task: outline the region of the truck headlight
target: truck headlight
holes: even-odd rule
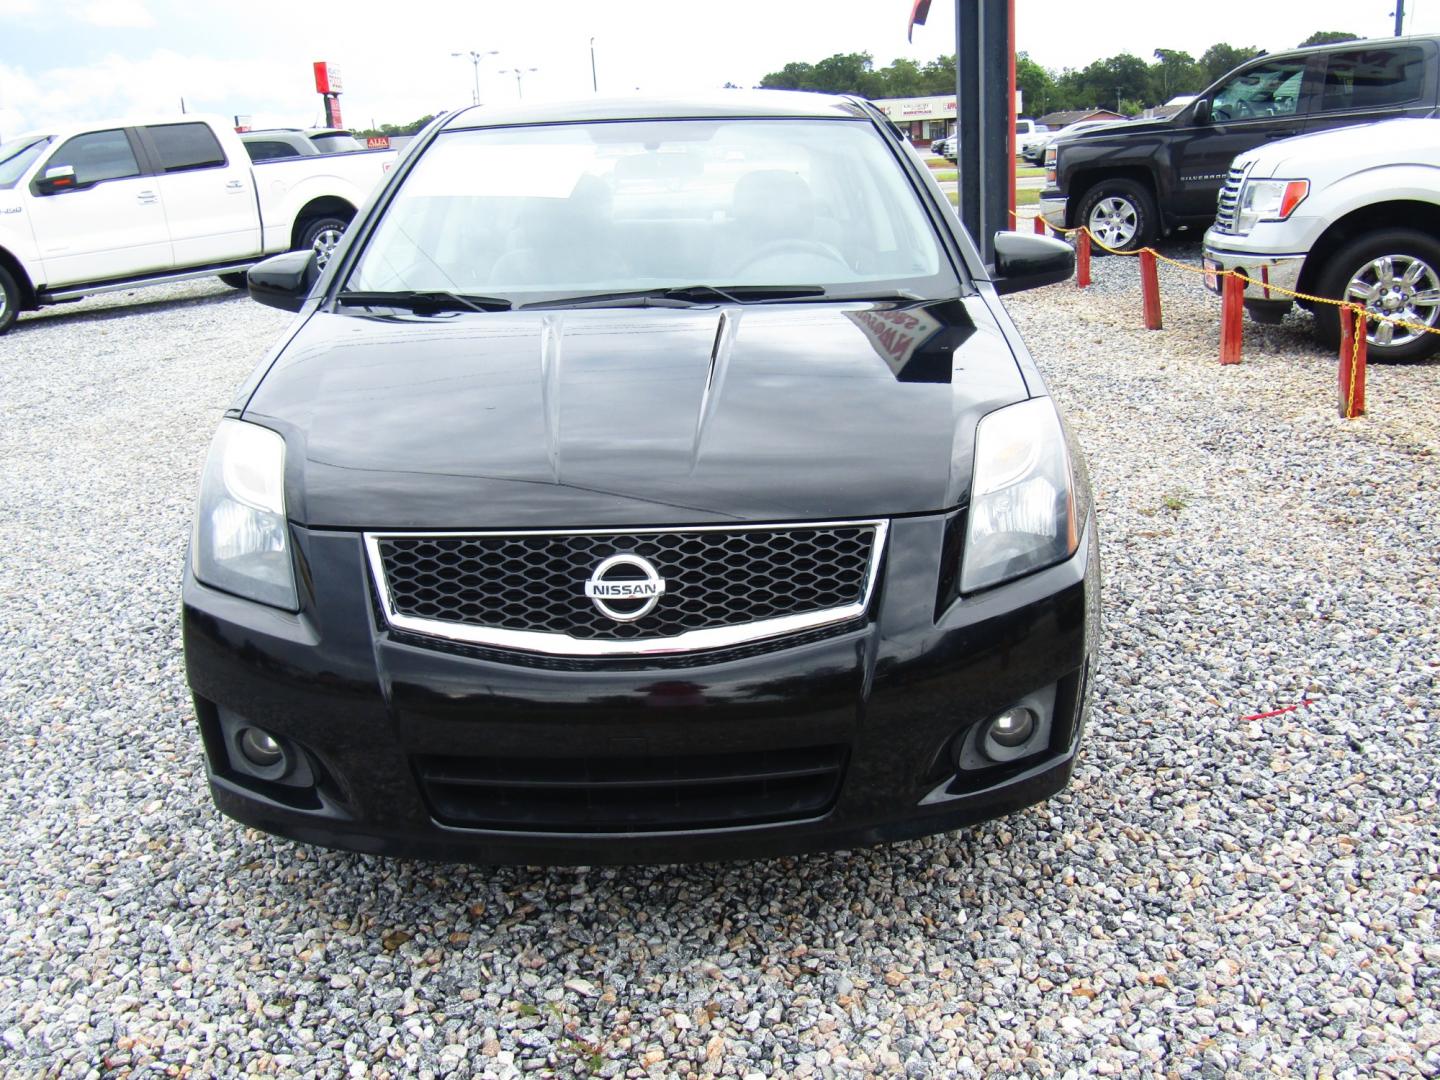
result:
[[[294,611],[298,608],[284,503],[284,440],[277,432],[249,423],[229,419],[223,420],[212,442],[203,473],[192,539],[192,569],[198,581],[258,602]]]
[[[1246,181],[1239,197],[1236,214],[1236,232],[1245,235],[1260,221],[1285,221],[1308,195],[1309,180],[1252,179]]]
[[[1078,528],[1069,456],[1059,417],[1050,398],[1033,398],[983,416],[977,428],[974,464],[961,575],[961,592],[970,593],[1026,574],[1069,558],[1078,547]]]

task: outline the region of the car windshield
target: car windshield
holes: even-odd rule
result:
[[[443,132],[417,162],[384,215],[345,285],[354,292],[438,291],[508,297],[519,303],[542,299],[693,286],[821,287],[826,294],[855,296],[899,289],[926,296],[953,295],[958,282],[914,189],[880,133],[867,121],[727,119],[566,124]]]
[[[0,188],[13,187],[24,173],[40,154],[49,141],[49,136],[31,136],[0,144]]]
[[[322,153],[329,154],[355,151],[366,149],[353,135],[342,133],[319,134],[311,136],[311,140]]]

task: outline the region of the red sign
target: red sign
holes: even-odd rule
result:
[[[325,95],[339,94],[344,91],[339,68],[326,62],[316,60],[313,64],[316,91]]]
[[[366,141],[367,149],[388,149],[390,145],[390,141],[389,136],[367,136]]]

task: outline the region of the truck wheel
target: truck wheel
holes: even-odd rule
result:
[[[4,267],[0,265],[0,335],[6,333],[13,325],[18,317],[20,301],[20,290],[12,275]]]
[[[237,289],[245,289],[247,286],[247,274],[243,271],[228,273],[218,275],[219,280],[228,286]]]
[[[323,270],[340,240],[348,224],[348,220],[328,215],[309,222],[302,234],[301,240],[296,250],[304,250],[309,249],[315,252],[317,269]]]
[[[1108,247],[1123,251],[1135,250],[1151,244],[1158,232],[1158,213],[1153,196],[1142,184],[1131,180],[1117,178],[1100,181],[1087,191],[1081,201],[1077,225],[1088,226],[1093,237]]]
[[[1329,257],[1318,284],[1318,294],[1328,298],[1350,300],[1380,314],[1393,315],[1418,326],[1440,329],[1440,240],[1413,229],[1398,228],[1381,231],[1354,241]],[[1376,361],[1409,361],[1423,359],[1440,349],[1440,334],[1374,321],[1368,323],[1367,354]],[[1340,337],[1339,307],[1328,305],[1315,305],[1316,333],[1329,348],[1338,348]]]

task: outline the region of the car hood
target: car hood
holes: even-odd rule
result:
[[[979,297],[922,305],[853,302],[674,309],[601,309],[414,317],[316,313],[303,325],[255,390],[243,416],[281,431],[287,442],[287,505],[291,519],[313,527],[370,528],[563,527],[858,518],[935,511],[960,504],[968,492],[975,423],[982,414],[1028,395],[1009,343]]]
[[[1403,161],[1419,165],[1440,166],[1440,119],[1418,118],[1398,118],[1374,123],[1324,130],[1265,144],[1237,157],[1233,167],[1251,167],[1251,175],[1257,177],[1285,176],[1304,177],[1316,172],[1326,176],[1349,175],[1380,165],[1392,165]],[[1343,162],[1343,169],[1337,169],[1336,162]]]
[[[1063,136],[1056,145],[1079,143],[1089,144],[1114,139],[1127,141],[1138,136],[1151,135],[1171,129],[1174,125],[1174,117],[1149,120],[1118,121],[1112,126],[1097,128]]]

